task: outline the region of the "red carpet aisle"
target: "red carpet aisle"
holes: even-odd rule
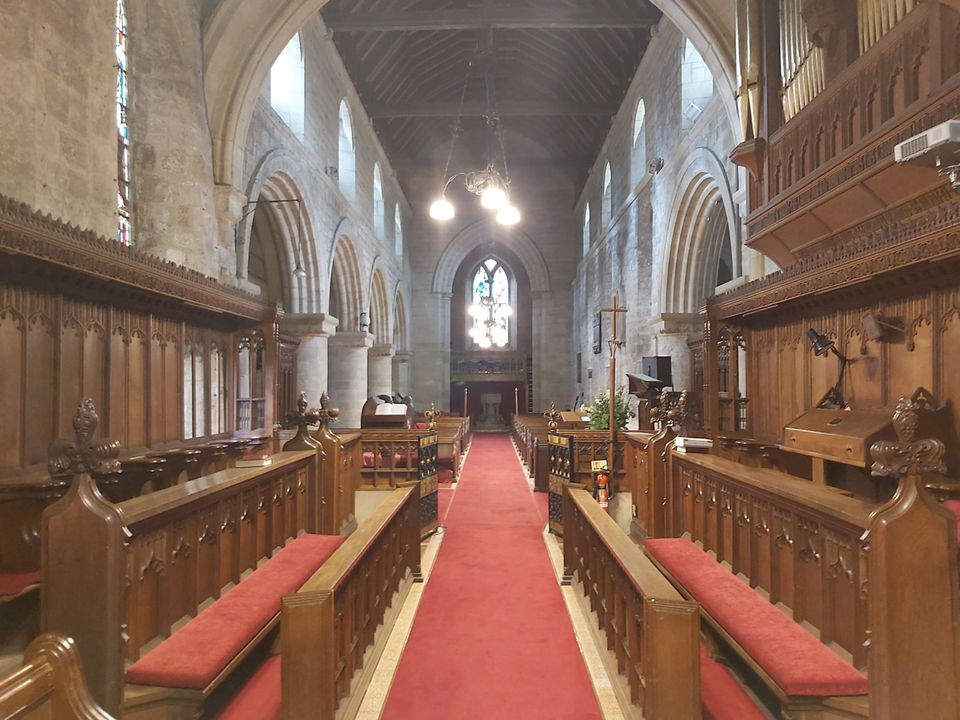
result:
[[[507,435],[476,434],[445,523],[447,528],[383,714],[384,720],[586,720],[601,716],[541,534],[545,520],[527,484]]]

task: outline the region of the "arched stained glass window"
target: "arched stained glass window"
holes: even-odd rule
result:
[[[116,65],[116,121],[118,133],[117,203],[118,221],[117,239],[124,245],[130,245],[132,241],[130,149],[130,138],[127,120],[127,112],[129,100],[128,75],[127,21],[125,0],[117,0],[115,17],[116,35],[115,41]]]
[[[488,258],[480,264],[473,276],[470,315],[472,320],[469,332],[474,342],[481,348],[485,349],[494,346],[502,348],[508,345],[510,340],[510,328],[509,319],[512,313],[510,305],[510,281],[506,270],[495,258]]]

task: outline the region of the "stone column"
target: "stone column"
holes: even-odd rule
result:
[[[299,338],[300,344],[297,350],[297,365],[296,392],[306,392],[309,406],[314,407],[318,405],[323,392],[328,390],[328,340],[335,332],[338,322],[337,318],[324,314],[292,314],[284,317],[281,323],[281,331]]]
[[[368,352],[373,344],[373,336],[366,332],[339,332],[328,339],[329,358],[328,381],[331,406],[339,407],[340,413],[338,427],[351,428],[360,428],[361,409],[367,398],[367,384]]]
[[[657,356],[672,356],[671,371],[674,390],[695,390],[689,386],[692,381],[690,374],[690,350],[687,344],[688,340],[695,339],[702,331],[702,319],[696,314],[668,314],[664,313],[651,319],[647,325],[656,333]]]
[[[392,360],[392,370],[393,386],[396,391],[404,395],[410,394],[411,390],[411,384],[410,361],[413,355],[410,351],[396,351]]]
[[[392,372],[392,359],[394,355],[394,345],[387,343],[372,346],[368,353],[367,382],[367,395],[391,394],[394,390]]]
[[[435,402],[439,410],[449,410],[451,341],[450,332],[451,321],[450,317],[451,293],[438,293],[413,290],[413,305],[418,311],[412,315],[414,325],[413,340],[414,344],[413,351],[419,360],[413,369],[413,393],[415,401],[419,401],[422,407],[429,407],[429,402]]]

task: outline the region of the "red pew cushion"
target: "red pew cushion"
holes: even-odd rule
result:
[[[13,573],[0,573],[0,597],[9,596],[14,596],[19,594],[28,588],[39,583],[40,579],[40,571],[29,571],[31,572]]]
[[[343,542],[343,537],[305,534],[292,541],[268,561],[129,668],[126,673],[126,680],[132,683],[194,689],[203,689],[279,611],[281,597],[299,589],[303,584]]]
[[[700,656],[701,699],[703,710],[703,720],[765,720],[766,716],[757,706],[740,684],[722,664],[711,658],[701,643]]]
[[[672,576],[744,649],[773,679],[788,696],[825,696],[862,695],[868,692],[867,678],[824,645],[816,638],[686,538],[658,538],[644,541],[644,550]]]

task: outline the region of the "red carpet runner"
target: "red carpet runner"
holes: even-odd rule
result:
[[[601,716],[541,534],[546,520],[527,483],[507,435],[476,434],[445,522],[447,528],[383,714],[384,720],[516,720],[584,720]]]

